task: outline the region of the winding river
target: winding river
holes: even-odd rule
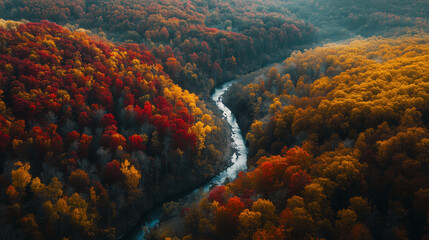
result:
[[[194,189],[191,193],[174,200],[183,203],[188,203],[196,201],[201,197],[203,193],[207,193],[212,187],[222,184],[228,178],[231,180],[235,179],[240,171],[244,171],[248,168],[246,164],[247,158],[247,148],[245,145],[244,139],[235,117],[229,109],[222,102],[224,94],[236,81],[236,80],[225,83],[225,84],[215,90],[212,95],[212,98],[215,102],[217,106],[222,112],[223,116],[227,121],[231,127],[232,133],[232,147],[236,149],[235,153],[232,155],[231,159],[232,165],[228,168],[213,178],[210,182],[199,188]],[[158,224],[162,215],[162,202],[146,213],[144,218],[141,223],[139,228],[123,238],[123,239],[144,240],[144,229],[150,230]]]

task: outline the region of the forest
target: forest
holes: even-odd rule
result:
[[[311,25],[295,17],[282,4],[272,0],[268,1],[255,0],[249,1],[234,0],[225,2],[216,0],[205,1],[197,0],[190,1],[172,0],[146,1],[130,0],[88,0],[84,1],[42,0],[0,0],[0,14],[14,20],[24,19],[38,21],[45,19],[59,23],[79,26],[105,35],[108,39],[129,42],[144,43],[156,58],[165,65],[165,70],[177,84],[198,94],[209,94],[213,87],[233,78],[237,74],[248,72],[270,62],[281,60],[282,56],[294,45],[312,42],[316,29]],[[276,13],[269,10],[267,6],[278,8]]]
[[[427,32],[429,29],[428,14],[429,16],[429,2],[424,0],[403,0],[399,1],[393,0],[376,0],[378,1],[364,0],[357,1],[351,0],[282,0],[290,10],[298,17],[314,24],[319,30],[319,34],[321,38],[327,38],[327,42],[336,41],[358,36],[370,37],[374,35],[393,36],[398,36],[412,32],[417,33],[423,31]]]
[[[174,84],[144,45],[126,44],[119,46],[92,39],[83,33],[73,32],[49,22],[23,24],[11,21],[3,21],[0,30],[0,83],[1,87],[0,148],[2,174],[0,178],[2,189],[2,237],[14,239],[25,233],[33,239],[81,236],[105,238],[115,238],[115,227],[125,228],[131,211],[140,212],[154,204],[154,200],[178,190],[198,184],[211,177],[224,165],[225,139],[224,123],[195,95]]]
[[[139,239],[188,240],[367,239],[429,239],[429,42],[429,2],[425,0],[205,0],[0,0],[0,217],[0,239],[10,240],[38,239]]]
[[[307,51],[293,53],[284,63],[283,69],[270,68],[265,79],[258,78],[248,85],[237,85],[229,91],[236,100],[229,103],[235,111],[244,110],[242,118],[253,120],[246,136],[249,146],[248,165],[252,170],[240,173],[237,179],[228,184],[215,187],[200,203],[191,206],[183,219],[183,230],[173,226],[164,227],[160,236],[167,237],[179,233],[186,239],[369,239],[426,239],[429,235],[428,215],[429,209],[426,203],[429,199],[428,157],[429,141],[428,125],[429,121],[429,37],[425,35],[399,38],[395,40],[377,37],[366,39],[355,39],[343,44],[330,44]]]

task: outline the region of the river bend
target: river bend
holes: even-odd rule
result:
[[[215,102],[217,106],[222,112],[223,116],[231,127],[232,146],[236,151],[231,157],[231,161],[232,165],[222,172],[217,175],[210,181],[203,186],[195,189],[190,193],[175,200],[180,200],[181,203],[190,203],[199,200],[203,193],[207,193],[213,187],[223,184],[227,178],[231,180],[235,179],[240,171],[244,171],[248,169],[246,164],[247,158],[247,148],[245,144],[244,138],[233,113],[222,102],[224,95],[231,86],[237,81],[235,80],[226,83],[220,87],[215,89],[211,97]],[[144,240],[144,233],[143,229],[152,229],[160,222],[160,218],[162,215],[162,204],[156,204],[158,205],[146,213],[139,230],[132,233],[123,239]]]

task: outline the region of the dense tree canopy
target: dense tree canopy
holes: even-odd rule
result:
[[[29,0],[14,1],[0,0],[0,12],[2,16],[16,20],[25,19],[33,21],[48,20],[61,24],[66,24],[71,28],[76,28],[75,24],[107,36],[110,40],[129,41],[139,43],[145,43],[150,49],[152,54],[165,65],[165,70],[172,78],[177,83],[189,90],[200,93],[208,94],[215,84],[219,84],[239,73],[243,73],[255,69],[264,64],[278,60],[294,45],[312,42],[314,38],[315,28],[292,15],[285,5],[277,1],[263,1],[259,0],[241,1],[236,0],[224,1],[213,0],[207,1],[193,0],[189,1],[179,0],[162,0],[158,1],[140,0],[93,0],[89,1]],[[277,8],[274,13],[271,8]]]
[[[229,128],[209,97],[214,87],[235,78],[242,84],[235,84],[222,97],[235,116],[248,144],[248,170],[212,189],[205,195],[196,197],[198,201],[182,207],[181,203],[169,202],[163,206],[164,218],[174,218],[145,236],[166,239],[236,239],[240,240],[317,239],[429,239],[429,34],[429,1],[424,0],[59,0],[0,0],[0,17],[0,32],[0,239],[116,239],[138,221],[142,212],[165,200],[202,185],[226,167],[233,152]],[[346,39],[350,40],[316,47],[315,43],[337,42]],[[283,63],[267,65],[281,60],[289,56]],[[304,52],[291,50],[313,48]]]
[[[213,114],[197,96],[181,89],[171,81],[144,45],[126,44],[120,46],[90,38],[86,34],[67,30],[58,25],[49,22],[23,24],[11,21],[2,21],[0,27],[0,148],[2,195],[2,210],[8,217],[2,220],[7,227],[2,227],[0,235],[5,238],[20,228],[37,240],[42,236],[50,238],[72,237],[75,233],[87,238],[114,238],[118,222],[122,221],[121,212],[138,206],[143,209],[150,206],[151,202],[143,203],[148,199],[165,197],[169,186],[176,181],[183,181],[193,175],[195,184],[212,176],[223,164],[222,145],[217,150],[211,146],[224,137],[223,122]]]
[[[260,77],[246,86],[240,85],[230,90],[236,100],[229,103],[233,110],[251,109],[244,118],[255,119],[247,133],[250,149],[248,165],[254,169],[246,173],[240,173],[238,178],[232,182],[215,188],[198,205],[194,206],[184,218],[185,232],[176,233],[184,239],[394,239],[402,238],[423,239],[428,237],[428,208],[424,205],[429,186],[428,146],[429,100],[429,47],[428,36],[424,34],[393,39],[381,38],[357,39],[341,44],[330,44],[303,52],[295,52],[285,62],[283,67],[269,69],[264,78]],[[214,226],[214,230],[205,226]]]
[[[370,37],[374,35],[395,36],[413,32],[429,31],[429,2],[424,0],[404,0],[400,1],[392,0],[377,0],[379,1],[363,0],[358,1],[350,0],[281,0],[297,17],[313,24],[319,28],[319,36],[330,41],[343,40],[358,35],[366,37]]]

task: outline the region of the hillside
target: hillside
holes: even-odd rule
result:
[[[0,27],[0,117],[1,199],[2,225],[0,237],[16,239],[25,234],[33,239],[60,238],[78,236],[94,239],[114,238],[139,219],[140,213],[162,199],[203,183],[226,165],[228,146],[224,143],[228,137],[224,121],[215,116],[196,95],[183,90],[172,82],[144,45],[130,44],[115,45],[111,43],[90,38],[84,33],[72,32],[52,23],[45,22],[23,24],[11,21],[2,21]]]
[[[230,0],[232,1],[168,0],[151,1],[147,0],[82,0],[78,1],[48,0],[22,0],[16,1],[0,0],[0,13],[5,18],[17,20],[24,19],[32,21],[48,20],[65,25],[77,24],[81,27],[97,32],[111,40],[144,43],[148,46],[152,54],[165,65],[165,70],[177,84],[198,94],[208,95],[213,87],[233,78],[237,74],[245,73],[256,69],[265,64],[281,59],[294,45],[312,43],[316,29],[313,26],[298,19],[280,2],[255,0],[248,1]]]
[[[358,36],[369,37],[374,35],[379,36],[399,36],[403,34],[416,33],[423,31],[429,32],[429,2],[424,0],[376,0],[378,1],[364,0],[357,1],[351,0],[281,0],[286,7],[299,18],[313,24],[319,29],[318,36],[325,42],[332,42]]]
[[[192,205],[183,220],[184,228],[165,225],[156,233],[162,236],[180,236],[184,239],[310,239],[315,238],[338,239],[424,239],[429,236],[427,218],[429,211],[426,203],[429,199],[428,131],[429,115],[429,48],[428,35],[392,39],[376,37],[365,39],[356,39],[340,44],[331,44],[291,55],[280,69],[272,68],[265,77],[247,85],[238,85],[230,90],[230,107],[234,111],[246,110],[241,117],[253,121],[246,138],[249,143],[249,164],[250,171],[239,175],[238,179],[228,184],[214,188],[199,204]]]

